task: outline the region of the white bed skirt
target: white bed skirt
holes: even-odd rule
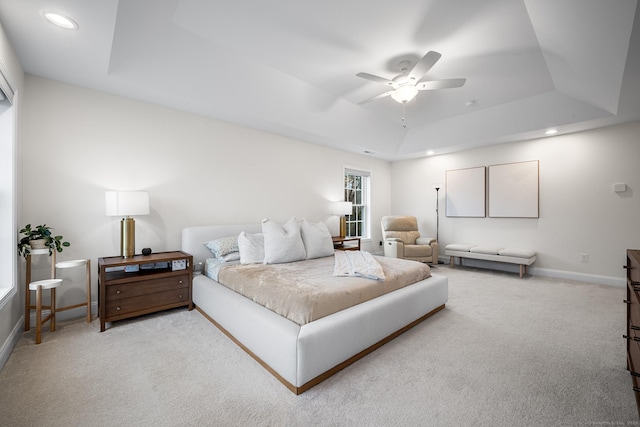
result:
[[[434,275],[430,278],[342,311],[301,326],[200,274],[193,280],[193,301],[198,309],[203,312],[229,334],[292,391],[301,393],[318,382],[339,365],[371,347],[415,321],[444,306],[448,299],[448,281],[446,277]],[[247,226],[231,226],[191,227],[183,230],[183,241],[182,250],[192,254],[196,262],[208,256],[204,241],[235,234],[245,229],[249,232],[256,232],[255,224]]]

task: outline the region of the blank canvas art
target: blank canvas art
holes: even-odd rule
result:
[[[486,167],[476,167],[472,168],[446,171],[446,217],[486,217],[485,201]]]
[[[488,175],[489,217],[534,218],[539,218],[539,161],[531,161],[489,166]]]

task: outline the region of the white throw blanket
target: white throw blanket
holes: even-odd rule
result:
[[[384,272],[381,266],[368,251],[341,251],[339,250],[335,252],[335,259],[334,276],[355,276],[384,281],[385,277]]]

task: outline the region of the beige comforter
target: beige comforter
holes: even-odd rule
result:
[[[271,265],[255,264],[244,265],[234,264],[225,265],[218,273],[218,282],[300,325],[307,323],[430,277],[431,273],[428,265],[414,261],[393,258],[375,257],[384,270],[385,280],[379,281],[361,277],[334,277],[334,256],[310,260]]]

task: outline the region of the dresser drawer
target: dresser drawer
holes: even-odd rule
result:
[[[629,316],[628,321],[630,330],[634,330],[634,328],[640,328],[640,306],[636,304],[631,304],[629,308]]]
[[[185,288],[188,288],[189,275],[180,275],[178,276],[173,276],[127,283],[110,285],[106,287],[106,301],[114,301],[159,292]]]
[[[631,341],[629,344],[629,370],[632,374],[632,379],[634,387],[640,387],[640,342]],[[633,374],[637,373],[638,375]]]
[[[188,303],[189,299],[188,291],[188,287],[185,287],[166,291],[159,292],[111,301],[106,305],[106,314],[107,318],[115,317],[128,314],[128,313],[141,311],[175,304]]]
[[[640,312],[640,286],[632,286],[629,282],[627,285],[627,303],[629,307],[629,314],[631,315],[632,313],[639,314]],[[639,319],[637,319],[634,323],[640,326]]]
[[[635,282],[640,283],[640,261],[636,257],[640,256],[640,251],[629,251],[633,253],[628,254],[627,271],[627,276],[630,280]]]

